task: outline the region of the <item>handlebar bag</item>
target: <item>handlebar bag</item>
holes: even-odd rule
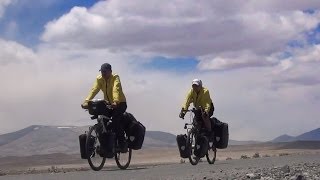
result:
[[[104,115],[109,116],[113,113],[112,112],[111,110],[107,108],[106,103],[104,100],[99,100],[97,101],[89,101],[88,104],[88,110],[90,115]]]

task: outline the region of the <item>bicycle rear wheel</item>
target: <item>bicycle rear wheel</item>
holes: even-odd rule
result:
[[[91,127],[87,135],[86,146],[86,153],[89,165],[93,170],[98,171],[102,169],[104,165],[106,159],[105,157],[101,157],[99,154],[101,146],[99,141],[98,139],[98,135],[96,127],[98,126],[94,126],[92,127]]]
[[[207,162],[210,164],[214,164],[216,159],[216,147],[215,147],[213,142],[209,142],[209,146],[208,151],[206,155]]]
[[[189,160],[192,165],[197,165],[199,161],[200,158],[194,155],[195,143],[196,142],[195,138],[195,134],[191,131],[189,131],[187,139],[187,147],[189,147],[190,151]]]
[[[127,168],[129,165],[131,161],[132,151],[131,147],[130,149],[129,147],[128,150],[126,153],[122,153],[119,151],[117,151],[115,155],[115,159],[117,166],[121,169],[127,169]]]

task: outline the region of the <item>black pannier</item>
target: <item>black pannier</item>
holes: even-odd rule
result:
[[[109,116],[113,113],[112,112],[108,107],[107,109],[107,102],[104,100],[96,100],[94,101],[89,101],[88,104],[88,110],[90,115],[104,115]]]
[[[106,132],[108,133],[101,133],[101,135],[99,137],[99,141],[101,145],[100,156],[108,158],[113,158],[114,156],[114,150],[115,138],[115,134],[111,132]]]
[[[134,150],[137,150],[142,148],[143,143],[145,135],[146,128],[138,121],[135,118],[131,113],[124,113],[123,121],[124,129],[127,135],[128,139],[128,147]]]
[[[86,140],[87,136],[86,134],[83,134],[79,135],[80,152],[82,160],[83,159],[87,159],[86,152]]]
[[[211,119],[211,123],[213,123],[214,124],[213,129],[215,138],[215,142],[216,148],[223,149],[227,148],[229,139],[228,124],[220,121],[217,118],[213,117]]]
[[[146,130],[144,126],[138,121],[133,121],[133,122],[129,129],[128,134],[128,147],[135,150],[141,149],[143,144],[145,134],[145,130]]]
[[[87,141],[88,145],[89,148],[87,152],[86,150],[86,154],[87,156],[93,154],[91,153],[95,150],[94,146],[95,144],[95,140],[96,140],[94,136],[90,135],[89,138],[87,136],[88,142]]]
[[[196,140],[194,150],[194,155],[200,158],[204,157],[207,154],[208,150],[208,139],[207,137],[202,135],[198,135],[196,138]]]
[[[180,157],[184,158],[188,158],[190,155],[190,150],[188,146],[187,145],[187,136],[184,134],[179,134],[181,135],[177,135],[176,139],[180,154]]]
[[[82,134],[80,135],[79,136],[80,152],[82,160],[83,159],[87,159],[86,144],[87,138],[87,134]],[[94,146],[95,138],[96,137],[90,136],[88,143],[88,144],[90,148],[87,150],[89,150],[89,154],[92,154],[90,153],[94,150]]]

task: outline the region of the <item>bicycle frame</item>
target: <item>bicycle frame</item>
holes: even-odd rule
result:
[[[120,152],[118,145],[118,140],[116,136],[108,136],[115,139],[110,139],[107,141],[111,140],[113,144],[112,149],[113,147],[112,152],[109,145],[108,149],[109,147],[108,153],[106,150],[101,156],[101,148],[102,143],[100,137],[104,138],[103,134],[111,133],[109,132],[115,133],[113,127],[111,126],[113,119],[111,115],[111,113],[108,113],[100,114],[101,111],[97,110],[97,114],[95,111],[89,111],[89,113],[94,116],[91,116],[91,120],[97,120],[97,121],[94,125],[90,126],[89,125],[89,130],[87,134],[86,147],[86,152],[89,152],[90,154],[87,158],[90,166],[93,170],[98,171],[102,169],[104,165],[106,158],[114,158],[118,167],[121,169],[126,169],[129,165],[131,161],[132,148],[128,148],[128,151],[124,152]],[[88,141],[88,137],[90,137],[92,132],[95,132],[95,137],[93,146],[94,148],[92,152],[90,151],[92,145],[88,145],[89,139]],[[98,164],[97,164],[91,160],[95,157],[99,157],[101,157],[101,162],[99,158]],[[105,103],[106,107],[106,109],[111,110],[112,110],[112,106]],[[122,160],[126,160],[123,163]],[[123,157],[122,159],[123,155],[125,156],[124,159]],[[98,145],[95,143],[99,143]],[[96,152],[98,155],[96,156]],[[106,153],[108,154],[103,154]]]
[[[186,110],[186,112],[191,112],[190,115],[189,123],[185,123],[184,129],[188,130],[187,131],[188,134],[191,130],[194,133],[198,133],[199,131],[199,127],[198,127],[199,125],[197,121],[196,121],[194,117],[195,111],[198,111],[194,108],[190,110]]]

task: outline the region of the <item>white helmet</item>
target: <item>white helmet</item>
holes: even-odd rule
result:
[[[202,86],[202,81],[199,79],[195,79],[192,81],[192,85]]]

